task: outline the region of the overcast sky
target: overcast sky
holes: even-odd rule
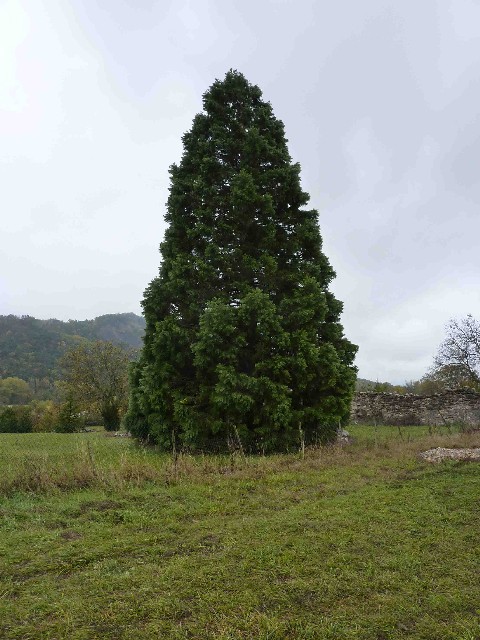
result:
[[[157,272],[160,260],[158,247],[164,232],[163,214],[168,192],[168,166],[181,157],[181,137],[201,108],[201,94],[230,68],[237,69],[259,87],[285,125],[291,156],[302,165],[302,185],[319,211],[325,251],[337,273],[332,289],[344,303],[343,325],[347,336],[360,347],[357,362],[360,377],[400,383],[421,377],[429,366],[450,317],[480,316],[478,239],[480,234],[480,3],[476,0],[327,0],[0,0],[0,314],[32,315],[39,318],[84,319],[107,313],[139,311],[143,290]]]

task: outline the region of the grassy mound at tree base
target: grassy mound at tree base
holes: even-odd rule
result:
[[[308,639],[477,639],[480,635],[478,552],[480,466],[470,463],[448,462],[433,466],[418,459],[417,452],[436,446],[478,446],[478,435],[440,434],[430,436],[420,428],[390,429],[350,428],[357,440],[351,447],[307,451],[303,460],[299,455],[249,458],[180,457],[175,467],[170,457],[141,451],[129,439],[104,437],[100,434],[30,434],[1,437],[0,456],[14,460],[34,454],[41,457],[44,475],[53,469],[64,475],[85,446],[85,463],[97,474],[80,489],[61,491],[55,482],[45,483],[40,493],[11,492],[1,502],[0,636],[8,638],[109,638]],[[13,481],[15,468],[7,471]],[[18,488],[21,469],[16,468]]]

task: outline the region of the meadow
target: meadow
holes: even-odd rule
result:
[[[257,639],[394,640],[402,638],[468,640],[480,639],[479,530],[480,465],[449,461],[433,465],[419,459],[418,452],[436,446],[480,446],[480,434],[437,429],[351,426],[355,441],[352,445],[308,449],[302,453],[264,457],[166,455],[136,445],[131,439],[110,437],[102,432],[71,434],[0,434],[0,637],[10,639],[110,639],[191,638],[223,640]]]

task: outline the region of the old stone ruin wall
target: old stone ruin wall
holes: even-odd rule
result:
[[[463,425],[469,427],[480,427],[480,393],[466,390],[454,390],[428,396],[410,394],[380,393],[359,392],[355,394],[352,404],[351,417],[352,422],[359,423],[394,425]]]

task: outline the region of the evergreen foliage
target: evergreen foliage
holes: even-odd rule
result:
[[[17,406],[15,407],[7,407],[0,410],[0,433],[27,433],[32,431],[32,427],[33,425],[30,406]]]
[[[357,371],[353,365],[356,348],[344,337],[339,318],[343,306],[327,289],[335,274],[323,252],[316,211],[304,208],[310,197],[300,188],[299,165],[291,162],[282,123],[274,117],[270,104],[262,100],[261,91],[237,72],[231,70],[222,81],[216,81],[204,96],[204,112],[196,116],[191,130],[183,136],[184,153],[180,164],[171,166],[171,184],[166,217],[169,226],[161,246],[162,262],[158,276],[147,287],[143,301],[146,331],[141,359],[132,369],[132,390],[126,426],[137,436],[158,443],[162,448],[221,449],[229,444],[253,451],[270,451],[297,448],[301,442],[332,440],[340,422],[347,419]]]
[[[55,430],[60,433],[73,433],[81,430],[84,426],[84,421],[79,406],[71,395],[69,395],[59,409],[58,416],[56,421]]]

